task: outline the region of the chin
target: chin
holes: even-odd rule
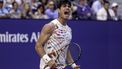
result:
[[[70,18],[64,18],[62,19],[68,20]]]
[[[69,16],[64,15],[60,17],[63,19],[68,20],[69,18]]]
[[[64,19],[68,20],[69,18],[69,16],[64,16]]]

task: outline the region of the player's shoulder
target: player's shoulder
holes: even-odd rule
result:
[[[49,32],[54,30],[55,28],[55,24],[53,22],[53,20],[51,21],[48,23],[47,23],[43,26],[43,30],[48,31],[49,31]]]
[[[53,29],[51,28],[55,28],[55,20],[53,20],[48,23],[43,26],[46,27]]]

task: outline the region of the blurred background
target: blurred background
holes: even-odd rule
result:
[[[60,0],[0,0],[0,18],[21,19],[54,19],[58,17],[57,5]],[[104,20],[102,21],[111,20],[121,20],[122,18],[122,1],[120,0],[70,0],[72,3],[72,13],[70,17],[69,18],[69,19],[82,20]]]
[[[73,36],[73,42],[77,42],[81,47],[83,50],[82,56],[80,60],[76,63],[80,65],[81,69],[122,69],[122,18],[122,1],[120,0],[70,0],[72,4],[72,12],[70,17],[69,18],[68,25],[72,28]],[[58,17],[57,5],[59,1],[60,0],[0,0],[0,69],[39,69],[40,58],[35,51],[35,43],[37,40],[39,36],[41,30],[44,25],[45,24]],[[66,69],[70,69],[72,68],[68,68]]]

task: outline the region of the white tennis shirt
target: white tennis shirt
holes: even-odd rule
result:
[[[53,32],[48,41],[45,43],[44,48],[44,49],[47,54],[52,52],[54,50],[59,52],[56,52],[57,55],[58,53],[59,59],[58,57],[57,63],[61,64],[65,64],[66,61],[67,47],[66,47],[70,42],[72,38],[72,34],[71,29],[68,25],[65,25],[65,26],[60,23],[57,19],[54,20],[49,23],[53,23],[54,24],[56,28]],[[44,69],[42,68],[46,65],[42,59],[40,62],[40,69]],[[51,58],[54,59],[55,61],[55,58]],[[64,48],[66,49],[63,49]],[[62,49],[64,50],[61,50]]]

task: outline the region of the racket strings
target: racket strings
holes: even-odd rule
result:
[[[66,66],[71,66],[72,64],[77,62],[80,58],[82,54],[82,50],[79,44],[78,44],[74,42],[70,43],[68,48],[70,51],[73,61],[74,62],[66,64]]]
[[[65,47],[59,48],[58,48],[54,45],[57,45],[55,43],[51,43],[51,44],[55,50],[55,51],[57,54],[57,56],[55,60],[56,60],[56,63],[58,63],[57,66],[58,69],[64,69],[66,67],[62,64],[61,63],[60,58],[58,57],[62,56],[64,58],[63,54],[64,56],[65,52],[64,51]],[[60,56],[59,56],[59,55],[60,55]]]
[[[53,38],[50,40],[51,43],[50,43],[51,45],[50,46],[53,47],[55,53],[56,53],[56,57],[54,57],[56,61],[59,64],[62,63],[62,60],[64,60],[64,58],[66,57],[66,50],[67,48],[71,50],[71,52],[75,52],[75,53],[73,53],[73,54],[76,54],[76,57],[74,56],[74,58],[73,59],[74,61],[71,63],[70,64],[62,64],[62,65],[58,65],[58,66],[69,66],[69,65],[72,65],[73,63],[76,63],[80,59],[80,56],[81,56],[81,48],[80,48],[80,45],[74,42],[70,43],[68,46],[67,45],[66,46],[64,44],[66,43],[63,44],[60,44],[60,42]],[[72,53],[71,53],[72,56]],[[64,46],[63,45],[64,45]]]
[[[62,50],[63,50],[63,46],[62,49],[60,44],[56,44],[59,42],[54,39],[51,40],[51,45],[54,49],[54,50],[57,55],[58,56],[54,59],[59,63],[61,63],[60,59],[59,58],[61,55],[62,57],[63,59],[65,55],[64,54]],[[57,47],[57,45],[58,45],[58,46]],[[60,55],[60,56],[59,57],[59,55]]]

